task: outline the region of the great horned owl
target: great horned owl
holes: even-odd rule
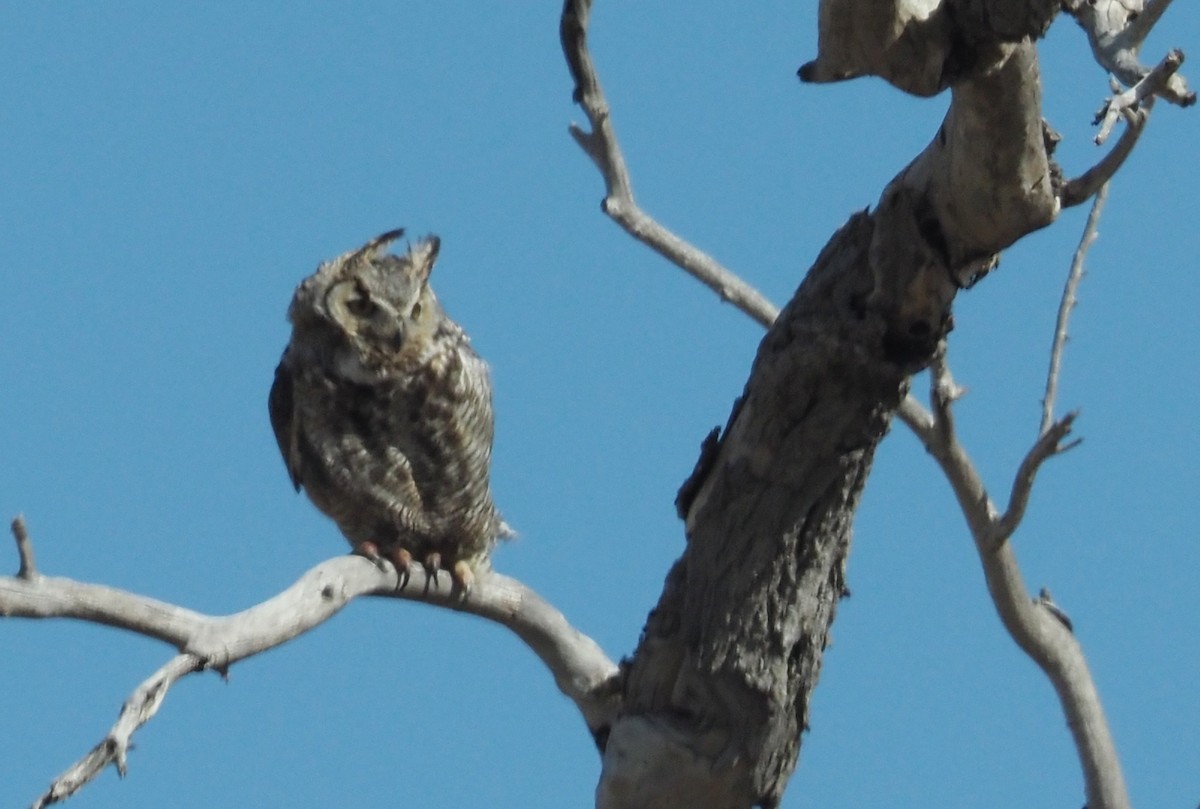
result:
[[[474,570],[486,568],[494,540],[512,534],[494,506],[488,479],[493,436],[491,387],[487,366],[472,348],[464,331],[445,314],[428,282],[441,243],[435,236],[416,243],[402,256],[388,254],[385,248],[404,233],[397,230],[382,234],[358,249],[324,263],[298,286],[287,314],[294,331],[276,371],[269,398],[270,420],[296,491],[303,487],[316,507],[334,520],[356,551],[377,561],[385,555],[403,576],[415,556],[434,577],[445,566],[465,593],[471,586]]]

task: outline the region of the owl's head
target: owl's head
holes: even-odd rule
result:
[[[324,263],[297,288],[288,315],[297,335],[306,332],[336,339],[340,365],[351,359],[363,371],[377,371],[419,351],[436,324],[441,309],[428,283],[441,243],[435,235],[412,244],[402,257],[386,253],[387,247],[403,235],[402,228],[379,235],[360,248]]]

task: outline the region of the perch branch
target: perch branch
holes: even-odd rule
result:
[[[560,36],[565,57],[575,84],[573,99],[584,110],[591,128],[589,132],[572,123],[570,134],[595,164],[603,177],[606,189],[601,209],[629,234],[713,290],[722,300],[731,303],[766,328],[774,321],[779,310],[758,291],[715,259],[679,237],[643,211],[635,201],[628,170],[616,137],[609,108],[587,46],[587,28],[591,0],[566,0],[560,23]]]
[[[937,461],[952,488],[972,534],[992,600],[1005,628],[1016,643],[1046,674],[1057,693],[1074,740],[1084,775],[1088,806],[1094,809],[1127,809],[1129,803],[1120,765],[1095,686],[1068,616],[1054,601],[1044,587],[1035,599],[1027,591],[1009,538],[1021,524],[1038,470],[1046,460],[1075,446],[1079,441],[1066,442],[1076,417],[1074,412],[1055,422],[1053,415],[1070,313],[1074,306],[1086,253],[1096,236],[1096,225],[1107,195],[1107,182],[1100,184],[1064,288],[1054,334],[1038,438],[1023,459],[1015,475],[1006,511],[999,513],[973,463],[957,436],[951,405],[963,392],[951,377],[942,352],[931,365],[930,409],[907,397],[896,412]]]
[[[1106,181],[1097,192],[1078,245],[1074,254],[1059,305],[1050,355],[1039,435],[1044,434],[1051,428],[1061,369],[1061,363],[1067,339],[1070,316],[1077,302],[1077,290],[1083,276],[1086,253],[1097,237],[1098,220],[1107,198],[1108,186]]]
[[[97,747],[59,778],[36,806],[46,805],[73,793],[111,762],[122,772],[130,735],[152,716],[171,685],[184,675],[209,668],[224,673],[234,663],[280,645],[325,622],[356,597],[370,595],[419,601],[486,618],[510,629],[539,656],[551,672],[559,689],[576,704],[593,735],[603,733],[619,707],[618,689],[613,688],[619,670],[594,641],[571,626],[562,614],[521,581],[493,572],[480,573],[469,595],[464,600],[446,575],[431,579],[416,565],[401,584],[391,566],[382,569],[357,555],[333,558],[314,567],[283,592],[242,612],[227,616],[210,616],[118,589],[56,577],[0,577],[0,616],[32,618],[74,618],[121,628],[171,644],[182,653],[139,687],[127,703],[117,724]]]

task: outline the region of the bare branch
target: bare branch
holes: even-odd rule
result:
[[[927,445],[927,434],[935,427],[933,415],[915,398],[910,393],[902,401],[896,412],[898,417],[912,430],[923,443]]]
[[[1130,19],[1128,25],[1130,38],[1140,43],[1148,36],[1152,29],[1172,2],[1172,0],[1146,0],[1140,14]]]
[[[1123,92],[1116,93],[1097,114],[1095,122],[1101,124],[1100,130],[1094,139],[1097,144],[1101,144],[1106,140],[1118,118],[1128,110],[1149,102],[1157,96],[1163,94],[1172,76],[1176,74],[1183,61],[1183,52],[1176,49],[1167,54],[1160,63],[1135,84]],[[1114,93],[1120,87],[1115,85]]]
[[[575,84],[573,100],[584,109],[591,127],[590,133],[573,124],[570,128],[571,135],[597,166],[605,181],[606,195],[602,203],[602,210],[629,234],[713,290],[722,300],[731,303],[766,328],[774,321],[779,310],[758,291],[713,258],[676,235],[643,211],[635,201],[628,171],[613,128],[610,110],[602,89],[587,46],[587,27],[591,0],[566,0],[560,23],[560,35],[565,57]]]
[[[32,804],[31,809],[40,809],[68,798],[92,780],[111,764],[115,765],[121,776],[127,774],[126,755],[130,747],[133,733],[155,715],[170,686],[184,676],[204,669],[204,662],[193,654],[179,654],[139,686],[124,704],[117,721],[104,739],[87,754],[54,780],[48,790]]]
[[[19,579],[30,580],[37,578],[36,565],[31,541],[29,537],[26,524],[23,516],[19,515],[11,522],[11,529],[17,545],[20,563],[17,575]]]
[[[955,382],[946,361],[944,344],[930,366],[931,383],[930,396],[934,418],[934,423],[946,436],[952,436],[955,428],[952,407],[954,403],[965,395],[966,390]]]
[[[1082,442],[1078,439],[1064,445],[1062,441],[1070,432],[1078,413],[1072,412],[1043,431],[1022,461],[1015,476],[1007,509],[1001,518],[994,523],[989,541],[994,548],[1004,543],[1013,534],[1023,518],[1036,475],[1043,463],[1050,457],[1068,451]]]
[[[593,735],[603,734],[619,708],[618,669],[593,640],[572,627],[562,614],[522,582],[494,572],[479,572],[471,592],[464,598],[447,575],[429,578],[420,566],[414,566],[401,583],[390,564],[380,568],[359,556],[342,556],[320,563],[275,597],[231,616],[209,616],[122,590],[55,577],[0,577],[0,616],[35,618],[75,618],[125,629],[172,644],[182,653],[148,680],[132,695],[115,727],[95,749],[59,778],[39,806],[68,796],[112,762],[123,772],[125,751],[132,733],[152,717],[170,685],[186,674],[208,668],[224,673],[232,664],[282,644],[325,622],[356,597],[369,595],[403,598],[472,614],[508,627],[538,655],[550,670],[560,690],[576,704]]]
[[[1059,190],[1058,195],[1063,208],[1073,207],[1091,198],[1112,179],[1128,157],[1141,136],[1153,105],[1153,97],[1145,101],[1139,109],[1125,109],[1122,114],[1128,124],[1121,137],[1111,151],[1093,167],[1078,177],[1065,182]]]
[[[1062,357],[1067,339],[1069,318],[1077,302],[1077,289],[1083,276],[1084,260],[1088,250],[1097,237],[1097,223],[1107,197],[1108,186],[1107,182],[1102,185],[1097,193],[1073,258],[1060,302],[1050,356],[1039,435],[1044,435],[1051,427],[1060,374]]]
[[[1031,598],[1025,586],[1011,543],[1005,542],[1022,520],[1036,472],[1045,460],[1075,445],[1061,445],[1074,419],[1073,413],[1046,430],[1024,458],[1014,481],[1009,507],[1003,516],[999,516],[973,463],[957,438],[952,421],[943,418],[950,411],[949,398],[939,391],[947,385],[935,379],[932,386],[933,413],[907,401],[897,410],[942,468],[971,530],[993,603],[1009,635],[1040,667],[1054,686],[1071,730],[1084,775],[1088,807],[1092,809],[1128,809],[1129,803],[1120,765],[1102,707],[1081,648],[1072,633],[1069,620],[1047,595]]]
[[[1065,10],[1073,16],[1086,33],[1096,61],[1128,87],[1137,86],[1150,71],[1139,61],[1139,52],[1146,37],[1170,4],[1170,0],[1148,1],[1140,12],[1120,0],[1067,0],[1064,4]],[[1166,84],[1155,92],[1174,105],[1188,106],[1196,102],[1196,94],[1191,91],[1182,75],[1174,74],[1167,78]]]

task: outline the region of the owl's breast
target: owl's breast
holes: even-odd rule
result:
[[[501,522],[490,495],[489,470],[493,431],[490,384],[485,364],[468,350],[440,352],[414,373],[395,373],[363,380],[329,369],[329,373],[310,375],[297,386],[297,409],[305,448],[305,485],[315,504],[336,521],[353,542],[365,541],[381,522],[393,524],[410,545],[460,543],[481,549],[497,537]]]

